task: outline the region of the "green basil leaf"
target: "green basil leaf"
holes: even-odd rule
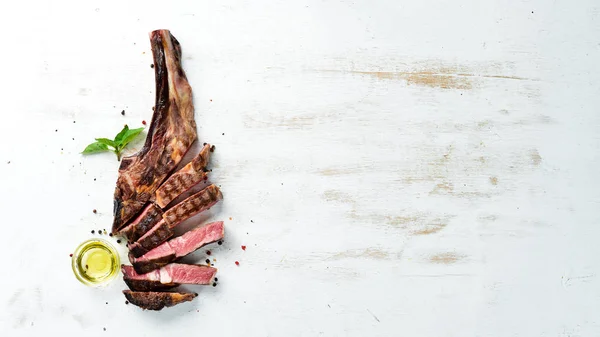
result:
[[[128,130],[123,137],[119,145],[122,149],[123,148],[129,143],[135,139],[144,129],[143,126],[142,128],[132,129]]]
[[[90,154],[108,151],[108,148],[106,144],[104,144],[97,142],[96,142],[89,144],[84,150],[82,153],[83,154]]]
[[[96,138],[96,141],[99,143],[104,144],[110,146],[114,148],[116,148],[117,145],[116,144],[114,141],[106,138]]]
[[[124,136],[129,130],[129,129],[128,125],[125,125],[123,129],[115,136],[114,143],[117,145],[119,145],[121,142]]]

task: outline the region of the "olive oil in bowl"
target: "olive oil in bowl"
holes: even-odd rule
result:
[[[115,248],[107,241],[100,239],[93,239],[84,242],[78,246],[73,255],[72,260],[72,266],[74,273],[78,280],[87,285],[92,286],[101,286],[106,284],[117,276],[120,265],[120,260],[119,255]]]

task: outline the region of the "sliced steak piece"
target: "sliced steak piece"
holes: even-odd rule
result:
[[[218,187],[213,184],[211,184],[199,192],[189,197],[171,208],[164,213],[163,217],[168,224],[173,228],[183,221],[201,212],[207,210],[224,197]]]
[[[157,225],[144,235],[136,242],[128,245],[130,252],[133,256],[137,257],[141,256],[145,254],[149,251],[166,241],[174,235],[173,229],[162,219]]]
[[[130,253],[129,258],[136,272],[140,274],[143,274],[162,267],[174,261],[178,258],[185,256],[206,245],[217,241],[223,239],[224,235],[224,224],[221,220],[199,227],[180,236],[170,240],[164,243],[138,258],[136,258]]]
[[[216,273],[218,269],[203,265],[194,265],[173,263],[145,274],[137,274],[132,266],[122,265],[121,269],[124,276],[124,280],[131,290],[138,291],[163,290],[171,288],[181,284],[186,284],[205,285],[212,284]]]
[[[206,144],[195,158],[180,170],[174,173],[161,185],[156,192],[156,203],[162,208],[164,208],[176,198],[200,182],[207,179],[206,166],[207,166],[210,154],[210,144]]]
[[[137,274],[132,266],[121,265],[121,269],[123,274],[124,281],[131,290],[136,291],[158,291],[167,290],[174,287],[179,286],[179,284],[171,282],[161,282],[161,278],[159,270],[155,270],[149,273],[145,274]]]
[[[179,42],[172,36],[168,30],[157,30],[150,33],[150,38],[154,61],[156,85],[156,94],[155,109],[144,146],[139,152],[131,156],[123,158],[119,170],[119,174],[114,195],[114,216],[112,232],[115,234],[140,212],[147,202],[153,200],[157,189],[177,165],[196,139],[196,124],[194,118],[194,109],[192,99],[192,91],[181,65],[181,48]]]
[[[164,213],[162,222],[156,225],[136,242],[129,245],[130,253],[135,257],[139,257],[163,243],[174,235],[173,229],[181,222],[203,211],[208,209],[218,202],[223,197],[218,187],[214,185],[210,185],[199,192],[191,196]]]
[[[163,212],[161,208],[154,203],[150,203],[142,212],[138,217],[134,219],[131,223],[121,230],[118,234],[123,236],[127,238],[131,242],[135,242],[141,237],[153,228],[158,222],[162,220]]]
[[[160,310],[166,307],[171,307],[184,302],[192,301],[198,295],[197,293],[179,292],[141,292],[125,290],[123,292],[127,300],[131,303],[145,310]]]

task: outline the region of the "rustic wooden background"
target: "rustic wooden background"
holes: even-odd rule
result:
[[[25,1],[4,3],[0,12],[2,38],[0,95],[2,102],[1,160],[3,227],[0,327],[1,336],[108,336],[388,336],[600,336],[599,170],[600,166],[600,3],[591,0],[421,1],[228,1]],[[104,289],[89,289],[78,283],[71,273],[69,253],[94,230],[110,227],[117,162],[113,154],[84,157],[78,153],[95,137],[111,137],[126,123],[135,128],[151,118],[155,84],[147,32],[157,28],[169,28],[182,44],[185,68],[194,91],[200,142],[215,143],[211,181],[222,186],[225,201],[199,220],[225,219],[227,242],[212,249],[220,283],[217,287],[192,288],[201,294],[196,301],[156,313],[125,305],[120,279]],[[202,249],[190,262],[206,259]]]

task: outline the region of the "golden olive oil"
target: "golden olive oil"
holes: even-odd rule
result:
[[[78,247],[73,255],[72,262],[73,271],[78,279],[84,284],[94,286],[104,285],[114,278],[118,273],[120,262],[119,256],[114,247],[106,241],[101,239],[93,239],[83,243]]]

